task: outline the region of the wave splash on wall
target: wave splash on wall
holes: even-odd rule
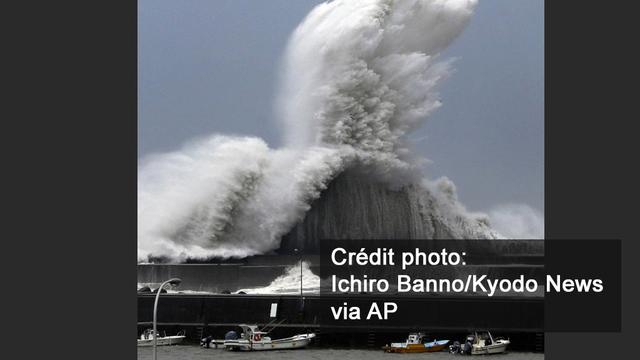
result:
[[[305,294],[315,294],[320,292],[320,277],[312,272],[309,262],[304,261],[295,265],[289,266],[282,275],[273,280],[269,285],[262,287],[242,289],[238,290],[248,294],[278,294],[285,295],[300,294],[301,290]]]
[[[468,213],[456,199],[454,185],[446,179],[433,182],[422,179],[422,159],[412,154],[406,135],[423,123],[430,113],[440,106],[436,87],[450,72],[452,62],[439,59],[439,53],[463,30],[473,11],[476,0],[335,0],[315,7],[292,34],[285,54],[278,105],[286,146],[274,150],[259,138],[214,135],[191,143],[179,151],[147,157],[140,161],[138,188],[138,259],[142,262],[155,258],[164,258],[172,260],[242,257],[267,253],[279,248],[284,236],[289,247],[311,242],[300,224],[311,223],[318,206],[333,207],[320,197],[331,191],[344,201],[361,204],[369,219],[384,219],[375,231],[367,230],[365,222],[358,237],[386,236],[395,232],[383,230],[399,226],[386,216],[401,209],[413,220],[413,237],[434,237],[438,236],[475,238],[496,237],[483,216]],[[358,213],[339,208],[334,202],[334,211],[349,224],[349,215],[356,223]],[[338,237],[354,236],[342,227],[323,224]],[[347,190],[359,181],[365,185],[353,191]]]

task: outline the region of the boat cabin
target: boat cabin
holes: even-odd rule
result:
[[[482,347],[490,345],[495,343],[495,342],[492,336],[489,331],[479,331],[473,333],[475,334],[467,336],[467,340],[471,342],[472,344],[477,345]]]
[[[241,338],[248,340],[257,341],[261,341],[266,338],[266,339],[270,339],[266,335],[269,333],[261,331],[257,325],[253,324],[250,325],[246,324],[241,324],[237,326],[239,326],[242,330]]]
[[[140,339],[141,340],[149,340],[154,338],[154,330],[152,329],[147,329],[141,334]]]
[[[407,344],[421,344],[424,338],[424,333],[410,333],[407,339]]]

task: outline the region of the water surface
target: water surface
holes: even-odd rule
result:
[[[419,359],[423,360],[440,359],[459,360],[468,358],[466,356],[455,355],[444,352],[440,353],[394,354],[386,353],[380,350],[346,349],[317,349],[313,348],[293,350],[245,352],[232,352],[219,349],[203,348],[197,345],[180,345],[178,346],[166,346],[158,347],[158,360],[172,360],[227,359],[286,360],[308,359],[313,360],[376,360],[381,359],[388,360],[392,359],[413,360]],[[489,359],[494,358],[498,360],[544,360],[544,353],[516,352],[509,352],[505,354],[491,355]],[[142,347],[137,350],[139,360],[152,359],[152,347]],[[488,359],[485,355],[468,359]]]

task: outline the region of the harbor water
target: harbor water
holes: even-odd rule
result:
[[[359,360],[363,359],[372,360],[384,359],[385,360],[401,358],[405,360],[430,359],[450,359],[460,359],[461,355],[454,355],[447,352],[406,354],[394,354],[386,353],[380,350],[346,349],[314,349],[314,348],[294,350],[270,351],[238,352],[232,352],[219,349],[203,348],[197,345],[179,345],[177,346],[162,346],[157,348],[159,360],[206,360],[216,359],[233,360],[237,359],[274,360],[296,360],[300,359],[319,360]],[[509,352],[505,354],[493,355],[499,360],[544,360],[544,353],[520,352]],[[140,347],[137,351],[139,360],[152,359],[152,347]]]

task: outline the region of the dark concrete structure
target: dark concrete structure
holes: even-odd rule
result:
[[[493,298],[474,296],[418,296],[395,298],[396,301],[418,302],[422,311],[411,324],[391,325],[381,322],[374,325],[361,325],[347,326],[322,324],[318,315],[328,307],[332,296],[306,296],[282,295],[201,295],[163,294],[160,301],[158,317],[159,327],[170,333],[184,329],[193,342],[206,335],[222,338],[225,332],[234,328],[238,323],[251,323],[266,324],[272,321],[285,321],[273,333],[274,337],[287,336],[304,331],[312,330],[320,334],[315,346],[348,346],[355,347],[382,346],[385,342],[402,340],[409,331],[425,331],[438,338],[462,339],[466,332],[476,329],[489,329],[496,335],[512,337],[515,349],[543,350],[544,300],[539,297],[526,298],[518,297]],[[154,294],[138,294],[138,321],[139,331],[151,326]],[[362,302],[391,299],[387,297],[368,295],[349,295],[340,297],[341,301]],[[270,310],[273,303],[278,304],[277,317],[270,317]]]

